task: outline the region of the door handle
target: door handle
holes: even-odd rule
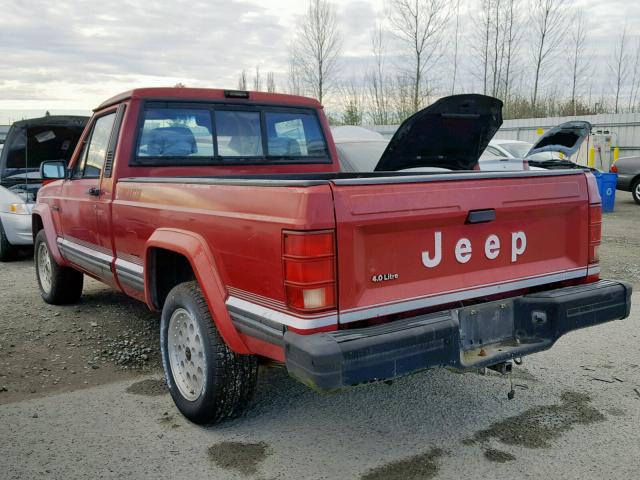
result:
[[[53,204],[51,207],[51,209],[55,211],[59,211],[60,209],[60,208],[57,204]]]
[[[100,194],[100,189],[97,187],[91,187],[85,192],[89,195],[94,196],[99,196]]]

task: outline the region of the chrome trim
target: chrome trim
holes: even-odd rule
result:
[[[140,291],[144,291],[144,270],[142,266],[117,257],[115,263],[116,273],[122,285]]]
[[[62,255],[70,262],[76,265],[86,271],[102,278],[113,278],[113,273],[111,270],[111,265],[113,257],[99,251],[63,238],[58,237],[57,242]]]
[[[106,264],[110,264],[113,260],[113,256],[108,255],[103,253],[96,249],[90,248],[75,242],[70,241],[64,238],[58,237],[58,244],[63,248],[67,248],[75,251],[79,254],[84,255],[95,258],[96,260]]]
[[[525,277],[519,280],[502,283],[484,285],[476,288],[416,298],[395,303],[382,304],[344,311],[339,314],[341,324],[408,311],[435,306],[478,297],[487,296],[534,286],[587,276],[587,268],[578,269],[559,272],[532,277]]]
[[[121,269],[126,270],[131,273],[141,276],[143,275],[143,267],[135,263],[124,260],[121,258],[117,258],[115,262],[116,267]]]
[[[320,315],[305,317],[298,317],[282,312],[235,297],[231,296],[226,301],[227,310],[235,310],[241,313],[245,313],[250,316],[300,329],[312,329],[337,324],[338,318],[337,314]]]
[[[270,327],[269,322],[285,325],[300,329],[312,329],[336,324],[339,320],[341,324],[408,311],[421,309],[484,296],[492,295],[535,286],[583,277],[587,275],[588,268],[577,269],[530,277],[525,277],[514,281],[484,285],[476,288],[451,292],[424,297],[420,297],[398,302],[365,307],[358,309],[345,310],[338,315],[334,314],[303,317],[298,317],[232,296],[227,299],[226,305],[233,319],[233,313],[244,314]]]
[[[227,290],[231,296],[245,300],[251,303],[255,303],[260,305],[264,305],[272,308],[276,310],[287,310],[287,307],[284,301],[280,301],[233,287],[227,286]]]
[[[587,275],[590,275],[599,274],[601,270],[599,265],[591,265],[593,266],[589,266],[588,269]]]

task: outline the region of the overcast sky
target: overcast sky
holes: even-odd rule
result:
[[[293,37],[296,24],[306,9],[307,2],[290,0],[174,1],[167,0],[139,1],[132,0],[68,1],[3,0],[0,15],[0,111],[0,123],[26,109],[88,110],[114,94],[139,86],[170,86],[180,81],[189,86],[235,88],[239,72],[244,68],[251,72],[257,64],[263,73],[274,71],[278,86],[285,87],[289,43]],[[344,0],[336,3],[344,43],[342,68],[346,75],[357,74],[368,61],[371,31],[376,20],[385,18],[385,0]],[[640,21],[640,0],[575,0],[575,8],[586,12],[590,26],[589,41],[601,64],[626,22],[631,36],[635,35]],[[461,26],[463,35],[472,28],[470,9],[479,0],[461,0],[466,13]],[[462,82],[472,89],[475,81],[468,65],[461,73]],[[606,69],[600,68],[598,78],[606,77]],[[553,73],[563,75],[562,64]]]

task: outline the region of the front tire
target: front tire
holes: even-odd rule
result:
[[[198,424],[210,424],[237,417],[244,413],[254,393],[257,379],[257,360],[255,356],[235,354],[225,343],[217,330],[205,299],[197,282],[193,281],[177,285],[169,292],[162,311],[160,340],[163,366],[167,385],[175,404],[184,416]]]
[[[10,243],[7,237],[3,226],[0,220],[0,262],[6,262],[15,259],[17,251],[16,247]]]
[[[633,183],[633,184],[631,188],[632,195],[635,202],[640,205],[640,178]]]
[[[36,237],[34,245],[34,260],[38,284],[41,296],[46,303],[57,305],[62,305],[76,303],[79,299],[82,293],[83,287],[83,274],[80,272],[71,268],[59,266],[51,255],[44,230],[40,230]]]

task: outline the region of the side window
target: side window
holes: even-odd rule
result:
[[[79,155],[74,171],[74,177],[77,178],[81,177],[84,170],[86,160],[87,146],[91,137],[91,132],[87,140],[87,141],[82,144],[82,148]]]
[[[95,123],[89,140],[85,147],[87,155],[83,157],[85,151],[81,152],[81,163],[80,168],[82,172],[81,176],[85,178],[99,178],[104,164],[108,146],[115,117],[115,113],[111,113],[97,119]]]

